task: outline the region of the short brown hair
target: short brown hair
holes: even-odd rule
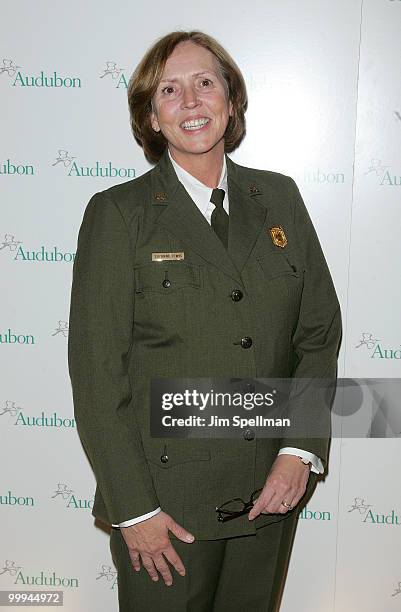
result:
[[[132,131],[137,141],[143,148],[146,158],[152,163],[157,163],[167,146],[167,140],[161,132],[155,132],[151,126],[150,117],[152,109],[151,102],[161,78],[167,60],[178,44],[185,41],[190,41],[207,49],[216,57],[223,77],[227,85],[229,98],[233,106],[233,114],[230,118],[224,135],[226,152],[231,152],[239,145],[245,133],[245,113],[247,106],[247,94],[244,79],[240,70],[237,65],[225,49],[212,37],[198,30],[192,31],[174,31],[158,39],[148,50],[136,68],[130,79],[128,86],[128,99],[130,114],[130,120]]]

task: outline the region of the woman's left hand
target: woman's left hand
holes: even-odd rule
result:
[[[306,490],[310,472],[310,464],[306,465],[297,456],[285,454],[278,455],[269,473],[262,491],[248,515],[249,520],[252,520],[262,513],[279,513],[284,514],[288,512],[290,508],[283,506],[282,501],[289,503],[293,509],[303,496]]]

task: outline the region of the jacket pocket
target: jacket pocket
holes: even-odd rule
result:
[[[174,448],[171,444],[165,444],[161,443],[158,449],[153,449],[150,451],[145,451],[148,461],[154,465],[164,470],[170,469],[176,466],[195,461],[210,461],[211,457],[210,449],[198,448],[199,449],[193,448],[186,450]]]
[[[261,267],[266,278],[273,279],[278,277],[285,276],[297,278],[301,278],[302,274],[302,268],[296,256],[292,253],[285,254],[279,253],[269,253],[269,254],[256,258]]]
[[[202,266],[191,264],[180,261],[166,261],[164,262],[153,262],[134,266],[135,284],[135,293],[152,292],[162,293],[166,296],[186,287],[199,288],[203,286]]]

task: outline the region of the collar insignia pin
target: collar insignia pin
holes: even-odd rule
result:
[[[249,187],[249,191],[251,195],[253,195],[259,193],[259,189],[254,185],[250,185]]]
[[[288,241],[283,228],[279,225],[280,226],[274,226],[270,228],[269,229],[270,234],[273,242],[276,246],[283,248],[287,245]]]

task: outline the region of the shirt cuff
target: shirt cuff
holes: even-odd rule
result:
[[[280,448],[278,455],[283,454],[289,454],[299,456],[303,458],[308,459],[311,463],[311,471],[315,473],[324,473],[324,468],[321,459],[316,455],[305,450],[291,447]]]
[[[123,522],[119,524],[112,524],[113,527],[128,527],[135,524],[150,518],[154,516],[160,512],[161,508],[159,506],[158,508],[152,511],[138,517]]]

